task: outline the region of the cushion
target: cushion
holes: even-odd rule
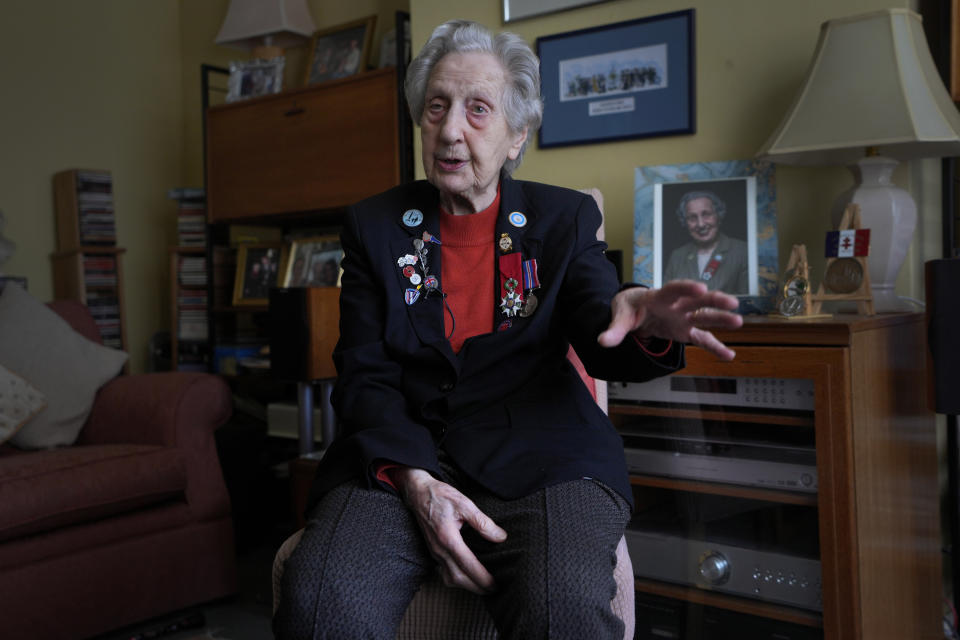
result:
[[[187,483],[187,474],[182,452],[175,448],[150,445],[114,444],[110,445],[77,446],[5,457],[0,471],[0,541],[129,512],[137,508],[176,498],[182,499]]]
[[[47,406],[21,428],[9,441],[17,447],[35,449],[73,444],[89,415],[97,389],[118,374],[127,359],[127,353],[96,344],[76,332],[61,318],[14,283],[8,283],[0,297],[0,364],[12,370],[35,386],[46,397]]]
[[[0,444],[11,438],[31,418],[47,405],[45,398],[39,390],[28,382],[0,365]]]

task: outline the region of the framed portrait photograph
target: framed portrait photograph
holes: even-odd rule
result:
[[[292,242],[286,269],[282,282],[284,287],[308,287],[339,286],[341,270],[340,264],[343,254],[339,239],[335,234],[297,239]]]
[[[694,9],[676,12],[537,38],[537,52],[541,60],[542,92],[544,103],[543,121],[538,138],[539,147],[545,148],[637,138],[695,133]]]
[[[251,306],[268,305],[270,288],[281,286],[280,276],[284,260],[282,244],[271,244],[242,245],[238,247],[236,272],[232,305],[239,306]]]
[[[283,80],[283,73],[285,58],[281,56],[268,60],[255,60],[231,62],[229,66],[228,88],[225,100],[229,103],[254,97],[278,93],[282,90]]]
[[[319,83],[356,74],[364,70],[369,56],[377,17],[373,15],[365,18],[317,31],[313,35],[309,50],[309,63],[306,70],[305,85]]]
[[[775,296],[778,277],[778,256],[775,211],[775,196],[772,164],[758,161],[731,161],[636,168],[635,185],[634,258],[633,280],[655,288],[675,279],[692,279],[706,283],[708,288],[739,296]]]

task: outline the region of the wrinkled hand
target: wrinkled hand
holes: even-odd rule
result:
[[[472,501],[450,485],[437,479],[422,469],[400,467],[390,471],[390,476],[408,506],[413,512],[424,535],[431,554],[439,564],[444,583],[448,586],[460,587],[479,594],[486,594],[494,589],[494,579],[464,542],[460,530],[464,524],[471,526],[485,538],[493,542],[501,542],[506,539],[507,533],[476,507]]]
[[[736,297],[717,291],[709,291],[704,283],[688,280],[670,281],[659,289],[632,288],[619,292],[612,301],[612,321],[608,328],[597,339],[602,346],[611,347],[618,345],[628,333],[633,332],[641,338],[656,337],[696,345],[713,353],[722,360],[733,360],[735,352],[717,339],[709,329],[739,329],[743,321],[740,315],[730,312],[739,306]]]

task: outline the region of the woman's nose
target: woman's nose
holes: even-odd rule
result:
[[[450,109],[447,113],[441,128],[441,134],[445,143],[450,144],[462,140],[465,121],[462,111],[458,109]]]

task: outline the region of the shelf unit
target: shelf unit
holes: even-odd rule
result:
[[[233,306],[223,293],[232,290],[234,274],[228,263],[237,250],[229,240],[231,225],[279,227],[283,236],[338,232],[346,206],[394,186],[412,175],[412,154],[405,141],[409,140],[410,119],[402,116],[399,75],[402,70],[386,68],[300,89],[207,108],[205,116],[206,199],[209,234],[210,340],[213,349],[239,343],[236,338],[258,333],[268,339],[266,306]]]
[[[705,606],[821,630],[826,639],[865,639],[941,638],[942,591],[936,438],[933,416],[928,406],[925,325],[921,314],[892,314],[869,317],[841,316],[824,320],[780,321],[751,317],[740,331],[717,333],[738,352],[733,362],[720,362],[697,347],[687,349],[687,367],[677,375],[709,378],[802,379],[814,382],[814,410],[807,413],[660,403],[638,406],[611,399],[610,417],[621,430],[645,420],[698,420],[726,426],[746,423],[752,429],[769,427],[770,433],[788,429],[809,433],[814,441],[818,487],[816,494],[645,474],[632,475],[636,503],[642,505],[666,495],[677,501],[688,495],[709,503],[713,496],[798,509],[816,519],[822,587],[822,612],[729,594],[715,587],[637,577],[637,592],[672,599],[688,609],[686,638],[698,638]]]
[[[108,171],[72,169],[59,172],[53,176],[54,198],[58,248],[51,256],[55,299],[70,299],[79,301],[88,306],[99,328],[105,346],[127,350],[126,326],[124,310],[122,255],[126,250],[116,246],[116,231],[114,219],[112,177]]]

